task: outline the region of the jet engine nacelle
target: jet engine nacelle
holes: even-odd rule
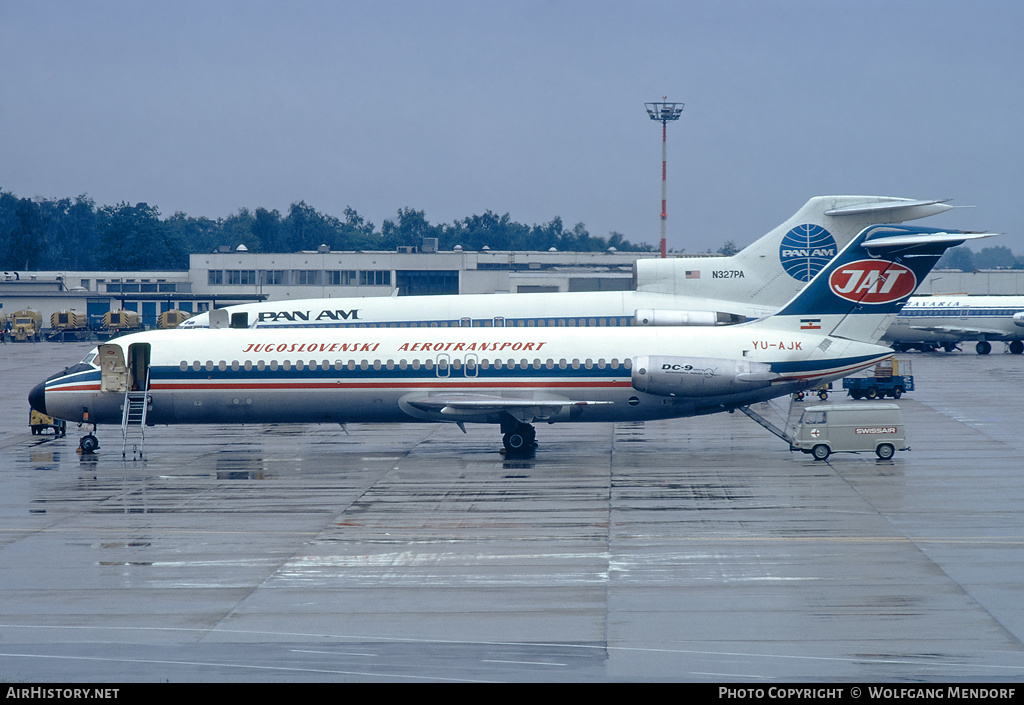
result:
[[[744,322],[747,318],[741,315],[712,311],[660,309],[637,309],[634,314],[633,325],[638,326],[705,326],[728,325]]]
[[[666,356],[638,356],[632,360],[632,385],[636,390],[654,395],[691,397],[723,395],[748,391],[769,386],[779,375],[771,371],[769,364],[759,362],[711,358],[693,358]]]
[[[664,310],[644,309],[636,309],[634,317],[634,325],[641,326],[712,326],[717,325],[717,313],[710,311]]]
[[[1024,327],[1024,312],[1019,312],[1014,314],[1013,319],[1014,324],[1021,327]]]

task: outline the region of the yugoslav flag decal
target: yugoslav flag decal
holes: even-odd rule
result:
[[[895,302],[913,293],[917,285],[916,276],[912,270],[901,264],[884,260],[865,260],[856,261],[836,269],[829,278],[829,286],[836,295],[853,302],[869,304],[885,304]]]

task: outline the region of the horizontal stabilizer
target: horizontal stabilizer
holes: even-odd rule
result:
[[[900,211],[931,206],[937,206],[933,213],[941,212],[953,208],[945,204],[948,199],[932,200],[893,199],[873,202],[849,205],[831,209],[824,211],[824,215],[837,217],[842,216],[872,214],[891,211]]]
[[[867,250],[890,252],[901,249],[912,247],[920,251],[921,246],[940,246],[943,251],[947,248],[957,246],[965,242],[994,236],[996,233],[979,233],[957,232],[930,232],[877,237],[866,240],[863,245]]]

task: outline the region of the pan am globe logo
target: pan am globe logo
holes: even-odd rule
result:
[[[783,238],[780,247],[780,261],[785,271],[796,280],[808,282],[838,253],[836,243],[832,235],[823,227],[813,224],[803,224],[793,228]]]

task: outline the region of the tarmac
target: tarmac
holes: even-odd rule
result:
[[[662,681],[716,683],[857,682],[1020,682],[1024,677],[1024,423],[1024,357],[994,353],[912,354],[916,390],[900,399],[911,449],[883,462],[871,454],[834,454],[824,463],[797,452],[740,413],[642,424],[563,424],[538,426],[539,447],[533,459],[505,460],[496,427],[440,425],[183,426],[148,428],[141,456],[123,447],[118,427],[99,427],[100,451],[90,456],[76,452],[83,430],[70,426],[66,437],[30,434],[27,395],[34,384],[82,358],[92,343],[38,343],[0,346],[0,474],[0,678],[9,683],[258,682],[565,682]],[[789,411],[786,400],[761,413]]]

